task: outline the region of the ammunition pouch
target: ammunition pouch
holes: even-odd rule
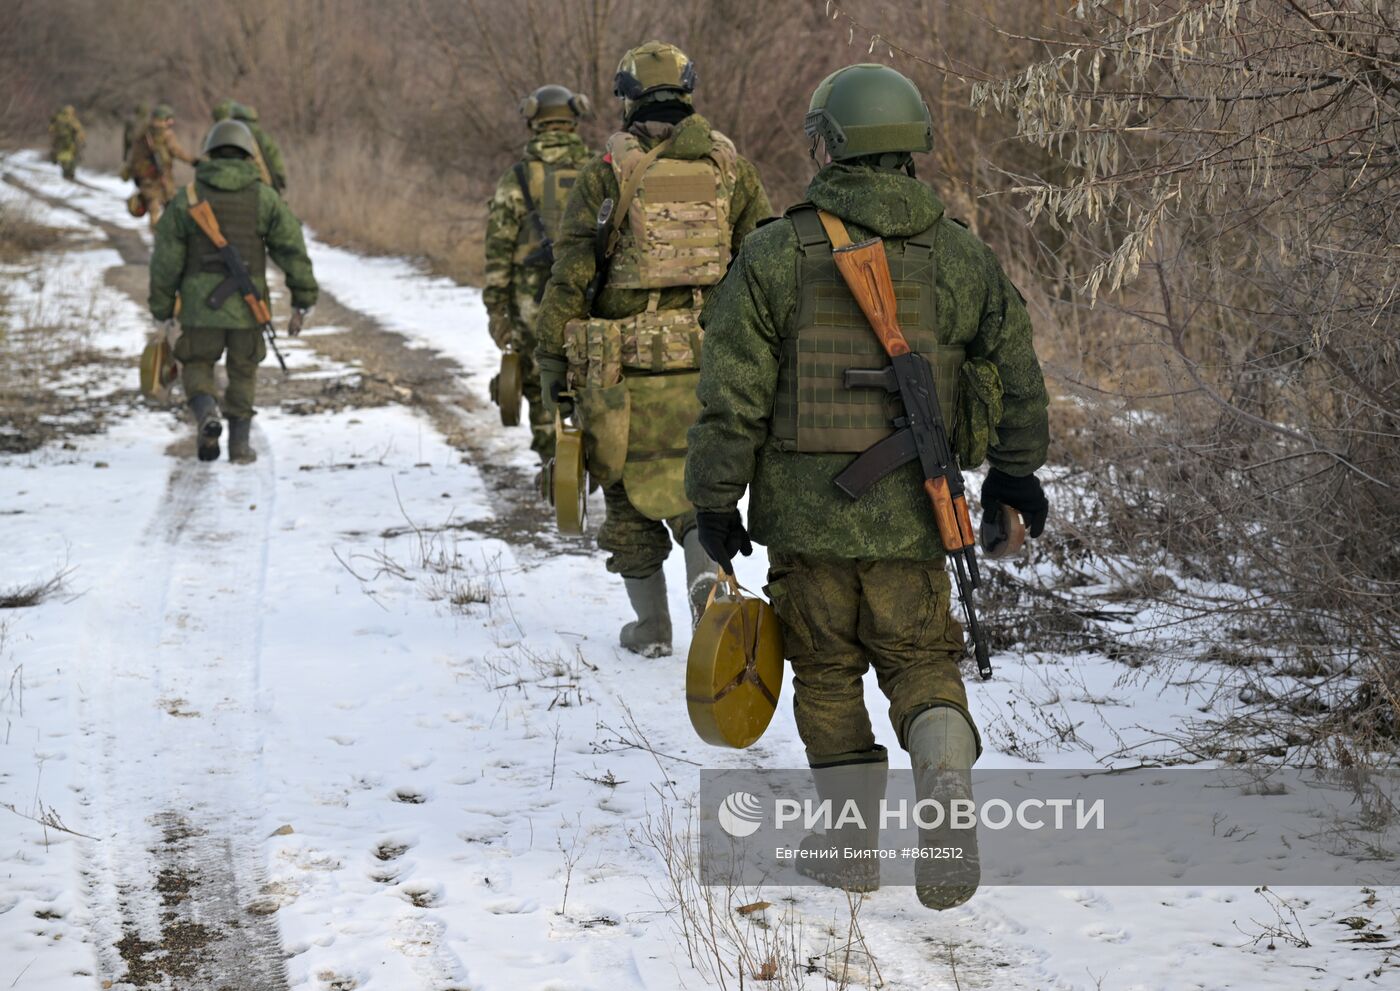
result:
[[[695,289],[693,308],[657,309],[659,291],[652,291],[646,310],[632,316],[618,319],[589,318],[569,321],[565,328],[565,354],[569,364],[570,381],[576,387],[607,387],[621,380],[625,372],[657,375],[666,373],[699,370],[703,332],[699,322],[701,296]]]
[[[698,290],[696,308],[656,310],[656,292],[647,310],[630,317],[613,320],[594,318],[570,321],[565,328],[565,352],[585,440],[590,475],[605,486],[623,480],[631,503],[648,518],[665,520],[691,510],[684,494],[684,465],[687,431],[700,414],[696,391],[703,333],[699,325]]]

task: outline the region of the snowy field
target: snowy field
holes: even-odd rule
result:
[[[0,611],[0,800],[0,904],[0,987],[44,991],[106,987],[614,991],[722,986],[692,965],[667,898],[667,866],[653,838],[690,820],[700,767],[804,766],[787,698],[761,743],[746,752],[715,751],[696,740],[684,712],[682,625],[672,659],[640,660],[614,645],[628,602],[599,555],[543,534],[501,533],[502,507],[531,493],[501,490],[416,407],[393,404],[302,415],[266,407],[255,420],[256,466],[195,463],[181,422],[164,410],[136,410],[104,432],[0,459],[0,590],[67,574],[63,590],[36,607]],[[939,915],[920,909],[910,888],[886,887],[852,907],[843,894],[809,887],[743,893],[773,903],[739,925],[764,924],[810,964],[806,987],[1147,991],[1398,987],[1393,892],[1346,888],[984,888],[967,906]],[[1036,751],[1042,767],[1136,766],[1177,721],[1199,714],[1203,689],[1126,668],[1102,655],[998,654],[994,680],[968,688],[989,745],[984,767],[1028,766],[1017,740],[1037,699],[1075,731],[1069,744]],[[120,259],[104,243],[113,228],[145,230],[123,210],[117,179],[84,171],[74,187],[33,154],[18,154],[0,168],[71,207],[50,206],[5,183],[0,194],[65,232],[74,247],[0,270],[5,322],[97,323],[89,346],[131,355],[130,380],[149,324],[138,301],[103,277]],[[500,428],[484,394],[496,361],[478,291],[424,274],[404,260],[365,258],[311,241],[321,286],[343,306],[455,362],[473,446],[528,469],[527,432]],[[322,326],[283,346],[299,376],[354,373],[318,350],[336,329]],[[866,690],[879,737],[904,767],[872,676]],[[674,617],[684,614],[679,554],[667,564]],[[762,554],[738,562],[741,582],[762,587]],[[853,931],[875,963],[842,968]],[[1359,918],[1384,938],[1362,943],[1346,920]]]

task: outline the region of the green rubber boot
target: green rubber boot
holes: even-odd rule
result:
[[[933,800],[947,810],[958,800],[972,801],[971,768],[977,757],[977,743],[972,727],[962,713],[950,706],[938,706],[921,712],[911,724],[907,734],[907,744],[913,767],[917,796],[920,801]],[[953,829],[947,815],[938,829],[920,829],[920,845],[925,850],[939,849],[959,853],[938,858],[922,857],[916,862],[916,895],[925,907],[941,911],[962,905],[974,895],[980,882],[980,862],[975,829]]]
[[[237,464],[249,464],[255,462],[257,458],[256,452],[252,449],[250,440],[251,418],[229,417],[229,445],[228,452],[230,461]]]
[[[888,762],[885,748],[878,746],[867,753],[847,754],[814,760],[812,767],[813,780],[820,802],[829,802],[832,810],[832,828],[822,833],[812,833],[802,839],[800,847],[804,855],[795,862],[798,872],[827,886],[855,892],[870,892],[878,889],[880,880],[879,861],[874,855],[879,846],[879,804],[885,794],[888,774]],[[859,812],[859,822],[842,814],[851,809]]]
[[[620,634],[620,645],[634,653],[647,657],[660,657],[672,654],[672,626],[669,611],[664,573],[659,569],[650,576],[642,579],[624,578],[624,584],[638,619],[624,625]]]
[[[197,443],[197,455],[200,461],[216,461],[220,455],[219,439],[222,433],[222,423],[217,402],[211,394],[198,394],[191,398],[189,402],[196,429]]]
[[[717,581],[717,565],[709,557],[700,544],[698,528],[693,528],[683,536],[682,544],[684,555],[688,599],[692,617],[692,629],[697,626],[704,612]]]

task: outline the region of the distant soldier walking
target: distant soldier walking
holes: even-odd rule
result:
[[[554,259],[553,246],[568,197],[579,172],[592,154],[577,133],[578,121],[590,111],[587,98],[556,84],[540,87],[521,102],[520,110],[532,134],[524,149],[524,157],[501,176],[489,205],[485,242],[486,273],[483,294],[492,339],[501,350],[517,355],[521,365],[524,398],[528,401],[533,450],[545,461],[554,454],[554,423],[541,400],[539,372],[534,360],[536,317]]]
[[[75,173],[85,141],[84,130],[72,105],[66,105],[52,116],[49,126],[49,132],[51,140],[51,161],[60,165],[63,176],[70,180],[75,178]]]
[[[137,186],[153,231],[166,205],[175,195],[174,161],[179,160],[193,165],[197,160],[182,148],[173,130],[175,116],[172,107],[162,104],[156,107],[146,125],[132,140],[126,169]]]
[[[206,138],[195,181],[176,195],[158,225],[150,270],[149,310],[175,340],[174,355],[183,364],[182,380],[195,422],[199,460],[217,460],[222,429],[213,366],[225,355],[229,381],[222,405],[229,422],[228,459],[239,464],[256,460],[250,441],[258,364],[266,357],[267,347],[262,331],[249,306],[231,282],[230,266],[190,211],[199,202],[211,208],[223,237],[235,248],[263,299],[267,300],[266,261],[269,257],[283,270],[294,308],[287,330],[292,337],[300,334],[306,316],[317,300],[318,289],[299,221],[273,189],[262,182],[253,159],[257,145],[250,131],[242,122],[228,120],[215,125]],[[178,329],[174,319],[176,295],[181,299]]]
[[[879,860],[846,854],[852,849],[869,854],[877,841],[888,756],[874,738],[862,678],[873,665],[900,745],[910,752],[920,798],[966,798],[980,746],[959,668],[964,632],[950,610],[950,578],[922,464],[897,453],[918,426],[903,418],[890,356],[838,267],[836,251],[874,249],[888,261],[888,280],[867,276],[897,311],[902,359],[912,353],[936,392],[951,446],[963,468],[992,463],[982,491],[982,513],[996,520],[1007,505],[1022,513],[1033,537],[1041,533],[1049,506],[1034,473],[1044,462],[1048,445],[1047,396],[1025,305],[989,249],[950,217],[933,191],[913,176],[913,153],[931,150],[930,114],[914,83],[885,65],[856,65],[831,74],[814,92],[804,126],[824,164],[807,188],[807,200],[749,237],[704,311],[705,355],[698,389],[703,412],[690,434],[686,485],[707,552],[725,564],[755,541],[768,546],[768,586],[794,676],[794,714],[820,796],[841,809],[854,800],[864,822],[807,837],[797,869],[829,884],[867,891],[879,885]],[[947,909],[972,897],[980,878],[974,833],[961,860],[919,859],[915,869],[917,897],[929,908]],[[876,448],[885,454],[859,482],[846,474],[858,455]],[[737,505],[749,493],[747,529]],[[937,835],[925,834],[925,847],[945,847]]]
[[[676,46],[652,41],[623,55],[613,88],[622,103],[624,130],[609,138],[606,156],[583,167],[569,199],[555,251],[556,261],[539,314],[537,355],[546,407],[577,405],[587,440],[589,473],[604,486],[606,514],[597,542],[610,555],[606,568],[622,577],[637,618],[621,630],[621,646],[646,657],[671,653],[672,631],[663,566],[674,541],[683,547],[693,620],[697,617],[712,586],[714,564],[701,547],[683,484],[686,433],[699,411],[695,390],[701,353],[700,311],[706,291],[719,281],[745,236],[770,214],[770,204],[755,168],[691,104],[697,78],[694,63]]]
[[[280,148],[267,132],[261,127],[257,110],[249,105],[227,98],[214,106],[212,113],[214,122],[230,119],[243,121],[254,136],[258,149],[255,160],[264,182],[272,187],[280,194],[284,193],[287,185],[286,169]]]
[[[122,167],[121,176],[124,181],[132,178],[128,165],[130,158],[132,145],[147,123],[151,112],[150,105],[143,101],[136,106],[132,115],[128,116],[123,123]]]

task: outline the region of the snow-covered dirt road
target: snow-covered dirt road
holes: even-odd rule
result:
[[[496,363],[478,293],[396,259],[369,259],[312,240],[311,250],[326,296],[302,339],[283,342],[294,375],[263,365],[254,467],[196,463],[183,418],[134,398],[135,360],[145,336],[142,222],[126,217],[117,180],[88,172],[73,186],[31,153],[0,160],[0,200],[65,233],[58,249],[0,268],[1,327],[51,326],[59,343],[79,332],[91,359],[53,387],[74,406],[100,406],[104,415],[55,414],[39,447],[0,455],[0,591],[65,574],[63,587],[34,607],[0,611],[0,800],[0,894],[0,987],[48,991],[97,988],[562,991],[778,986],[692,959],[680,932],[662,836],[689,820],[700,767],[803,766],[787,701],[764,739],[746,753],[719,752],[697,742],[684,714],[682,656],[645,662],[614,646],[627,601],[589,542],[558,537],[530,489],[534,469],[524,429],[504,430],[484,397]],[[1387,987],[1395,980],[1393,893],[1337,888],[1281,891],[1285,913],[1250,888],[985,888],[968,906],[937,916],[919,908],[910,889],[889,887],[851,906],[840,893],[804,887],[741,893],[771,903],[737,925],[788,949],[807,988],[837,987],[842,977],[895,989],[1225,989]],[[1206,704],[1199,682],[1177,683],[1099,655],[999,654],[995,680],[969,688],[993,766],[1093,766],[1106,753],[1147,754],[1164,729]],[[674,615],[683,615],[679,559],[667,563]],[[742,582],[762,586],[762,554],[739,562]],[[875,965],[841,967],[854,934]],[[1295,921],[1300,939],[1254,937]],[[886,708],[871,681],[871,712]]]

